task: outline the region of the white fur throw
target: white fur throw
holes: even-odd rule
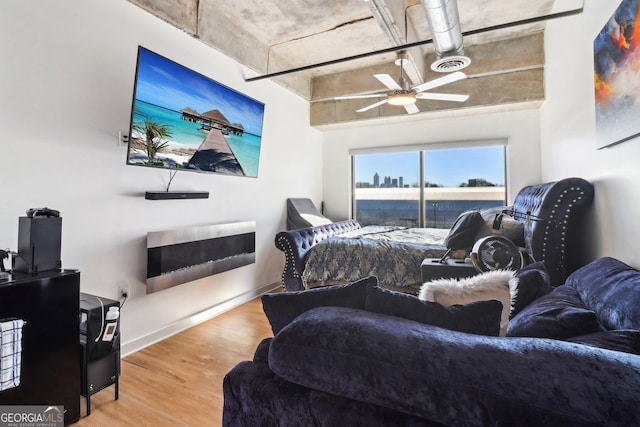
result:
[[[476,301],[485,300],[498,300],[504,305],[501,320],[501,329],[500,334],[504,336],[512,308],[517,294],[518,278],[514,277],[514,272],[509,270],[493,270],[470,277],[457,279],[439,279],[424,283],[418,296],[422,300],[436,302],[446,307],[457,304],[465,304]]]

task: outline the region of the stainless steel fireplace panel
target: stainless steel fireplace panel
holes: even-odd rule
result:
[[[255,221],[233,223],[193,227],[181,229],[159,231],[155,232],[149,232],[147,236],[147,248],[165,246],[176,244],[196,241],[250,232],[255,232],[256,226]]]
[[[208,276],[253,263],[255,263],[255,221],[195,227],[177,230],[171,230],[148,233],[147,246],[147,293],[151,293]]]

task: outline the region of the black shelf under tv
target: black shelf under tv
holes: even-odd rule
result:
[[[175,200],[198,199],[209,199],[209,192],[203,191],[146,191],[145,194],[145,199],[150,200]]]

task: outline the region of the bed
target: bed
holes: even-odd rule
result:
[[[361,226],[354,219],[327,224],[279,232],[275,239],[275,246],[285,253],[285,264],[282,276],[282,287],[287,291],[296,291],[315,287],[349,282],[371,275],[377,276],[381,286],[414,294],[421,284],[421,263],[426,258],[438,258],[443,256],[447,249],[443,242],[449,230],[396,227]],[[581,265],[582,246],[581,225],[585,212],[592,203],[594,195],[593,185],[582,178],[567,178],[557,181],[526,187],[520,190],[511,207],[513,221],[521,224],[523,240],[521,244],[535,261],[544,261],[553,285],[562,284],[567,276]]]

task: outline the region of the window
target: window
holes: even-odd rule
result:
[[[390,225],[419,227],[450,228],[459,213],[471,209],[484,209],[506,204],[505,171],[505,145],[490,145],[485,146],[468,146],[412,151],[353,154],[353,217],[363,225]]]
[[[395,152],[397,153],[370,154],[354,156],[355,198],[355,218],[363,225],[404,225],[416,227],[420,225],[420,152]]]

